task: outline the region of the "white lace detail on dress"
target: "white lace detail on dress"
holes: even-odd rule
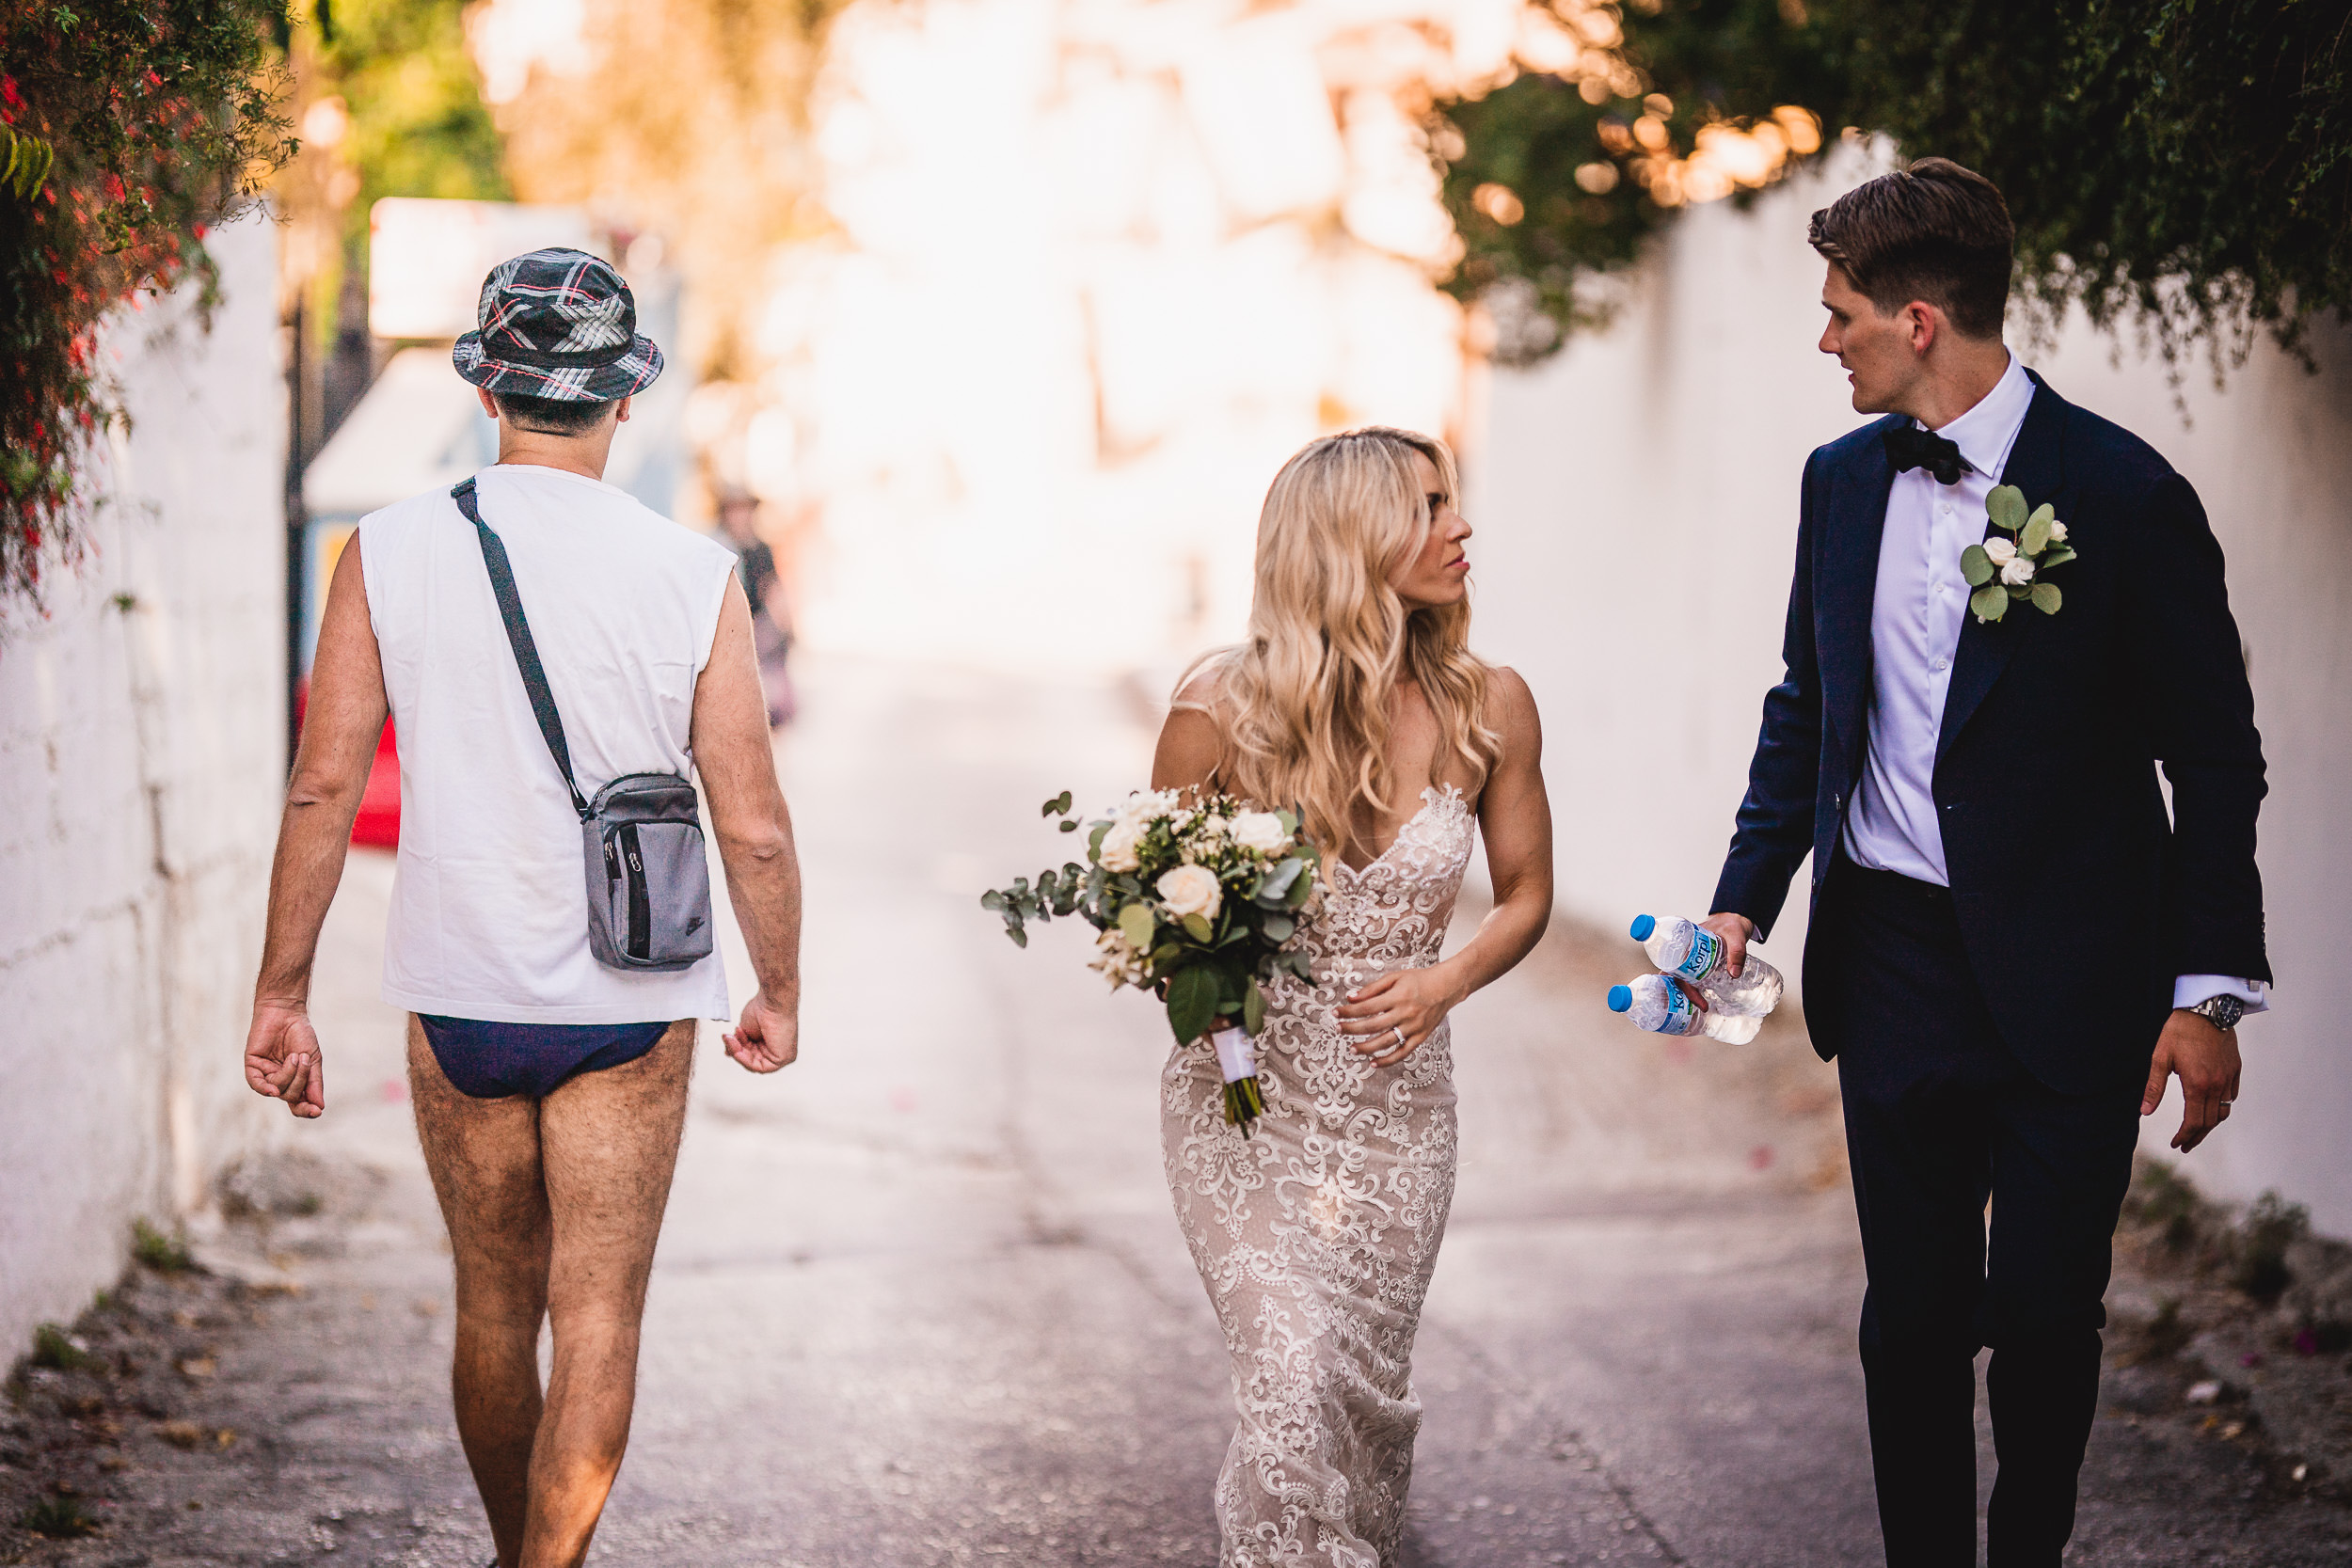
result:
[[[1408,1377],[1411,1345],[1453,1195],[1457,1145],[1448,1023],[1400,1064],[1383,1069],[1351,1047],[1333,1016],[1349,990],[1382,974],[1436,962],[1474,841],[1475,817],[1462,793],[1451,787],[1424,790],[1422,806],[1386,852],[1359,871],[1342,866],[1323,910],[1299,935],[1318,979],[1312,989],[1285,977],[1267,989],[1268,1015],[1257,1047],[1266,1110],[1248,1141],[1224,1122],[1220,1077],[1205,1047],[1178,1047],[1163,1072],[1163,1150],[1176,1213],[1227,1338],[1240,1421],[1216,1488],[1224,1568],[1388,1568],[1398,1550],[1421,1406]]]

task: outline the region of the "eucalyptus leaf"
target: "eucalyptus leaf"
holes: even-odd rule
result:
[[[1254,896],[1265,899],[1279,899],[1284,896],[1303,869],[1305,863],[1296,859],[1289,859],[1269,869]]]
[[[1123,905],[1119,915],[1119,927],[1130,945],[1138,951],[1148,951],[1152,946],[1156,921],[1151,907],[1142,901],[1134,901]]]
[[[1182,944],[1171,942],[1153,949],[1150,956],[1150,966],[1154,974],[1162,975],[1173,973],[1175,964],[1184,955],[1185,950]]]
[[[1254,1037],[1262,1031],[1265,1017],[1266,1007],[1264,1000],[1254,975],[1248,983],[1243,1004],[1243,1028]]]
[[[1278,944],[1289,940],[1295,931],[1295,922],[1287,912],[1271,912],[1263,916],[1260,923],[1260,929],[1265,939]]]
[[[1090,859],[1099,859],[1101,844],[1111,824],[1106,820],[1093,824],[1088,841]]]
[[[2012,533],[2019,531],[2026,524],[2027,509],[2023,490],[2013,485],[2001,485],[1994,488],[1987,497],[1988,515],[1994,525]]]
[[[1971,588],[1980,587],[1991,581],[1995,570],[1989,556],[1981,545],[1971,545],[1963,553],[1961,564],[1963,578]]]
[[[1180,1043],[1188,1043],[1207,1034],[1215,1020],[1217,990],[1215,975],[1204,967],[1196,966],[1178,971],[1168,981],[1167,1003],[1170,1027]]]
[[[1028,943],[1026,933],[1020,926],[1009,924],[1007,934],[1016,946],[1025,949]]]
[[[2077,553],[2068,545],[2062,543],[2052,546],[2039,561],[2038,569],[2043,571],[2075,559]]]
[[[1065,819],[1058,824],[1058,831],[1065,833],[1076,832],[1081,825],[1075,819]]]
[[[1997,622],[2003,618],[2010,603],[2010,596],[2000,585],[1993,584],[1978,589],[1969,600],[1969,608],[1979,621]]]
[[[992,890],[981,895],[979,902],[982,908],[991,911],[1001,911],[1005,906],[1006,900],[1003,892]]]
[[[2017,600],[2022,600],[2027,598],[2031,593],[2028,584],[2005,584],[2009,597]]]
[[[2045,614],[2056,614],[2062,608],[2063,596],[2059,588],[2056,585],[2041,581],[2033,586],[2030,596],[2035,607]]]
[[[1184,915],[1181,923],[1184,929],[1194,941],[1205,944],[1213,939],[1213,928],[1205,917],[1198,913]]]
[[[1302,908],[1313,895],[1315,881],[1311,876],[1301,876],[1293,881],[1285,900],[1286,907],[1295,911]]]
[[[1281,810],[1275,814],[1281,824],[1286,833],[1294,834],[1297,832],[1300,819],[1295,813],[1288,810]]]
[[[1066,790],[1059,795],[1043,802],[1040,816],[1048,817],[1067,813],[1070,809],[1073,798],[1070,791]]]
[[[2028,521],[2019,542],[2019,550],[2029,556],[2038,556],[2049,546],[2051,531],[2054,520],[2054,509],[2046,503],[2034,513]]]

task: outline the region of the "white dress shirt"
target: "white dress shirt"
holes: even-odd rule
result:
[[[1971,590],[1960,571],[1963,552],[1987,536],[1989,493],[2000,481],[2034,395],[2035,387],[2012,354],[2003,375],[1984,399],[1934,433],[1956,444],[1966,466],[1955,484],[1939,484],[1929,469],[1912,468],[1896,475],[1888,497],[1875,586],[1871,628],[1873,673],[1865,770],[1844,829],[1845,852],[1859,864],[1942,886],[1950,884],[1931,786],[1944,712]],[[2252,1012],[2267,1008],[2265,985],[2217,975],[2183,975],[2176,980],[2174,1006],[2187,1006],[2219,993],[2237,995]]]

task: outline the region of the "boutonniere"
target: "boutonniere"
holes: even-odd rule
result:
[[[2067,544],[2067,527],[2057,519],[2052,504],[2044,503],[2028,515],[2024,491],[2012,485],[1994,487],[1987,499],[1990,524],[2010,536],[1992,535],[1963,550],[1961,563],[1963,578],[1973,590],[1968,605],[1979,623],[2000,621],[2015,601],[2028,601],[2044,614],[2057,614],[2064,602],[2059,587],[2043,579],[2048,570],[2075,558],[2077,552]]]

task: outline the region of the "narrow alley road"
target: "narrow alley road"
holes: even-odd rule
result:
[[[803,1062],[769,1080],[741,1073],[707,1032],[681,1165],[651,1295],[635,1440],[591,1563],[833,1568],[1004,1563],[1208,1566],[1216,1559],[1209,1491],[1232,1424],[1222,1346],[1162,1188],[1153,1090],[1168,1041],[1158,1010],[1082,968],[1083,927],[1058,924],[1018,952],[975,903],[982,885],[1058,861],[1069,843],[1039,823],[1038,801],[1065,786],[1099,804],[1143,782],[1156,714],[1136,692],[867,665],[811,664],[803,721],[779,745],[808,879]],[[1464,1154],[1459,1195],[1415,1361],[1426,1405],[1407,1561],[1424,1568],[1562,1563],[1868,1564],[1878,1554],[1851,1329],[1861,1275],[1837,1144],[1833,1077],[1787,1022],[1740,1052],[1639,1036],[1601,1009],[1600,989],[1635,970],[1638,949],[1559,930],[1526,968],[1456,1014]],[[374,998],[389,858],[356,853],[329,925],[313,1006],[327,1051],[328,1116],[291,1132],[294,1147],[387,1173],[369,1196],[277,1225],[263,1249],[303,1284],[222,1340],[214,1404],[246,1439],[223,1452],[142,1454],[125,1483],[149,1512],[59,1560],[178,1564],[318,1560],[479,1568],[488,1550],[445,1401],[449,1268],[401,1085],[401,1018]],[[2103,1425],[2084,1513],[2085,1561],[2304,1561],[2254,1555],[2226,1506],[2245,1479]],[[2208,1486],[2217,1511],[2170,1518],[2180,1487]]]

